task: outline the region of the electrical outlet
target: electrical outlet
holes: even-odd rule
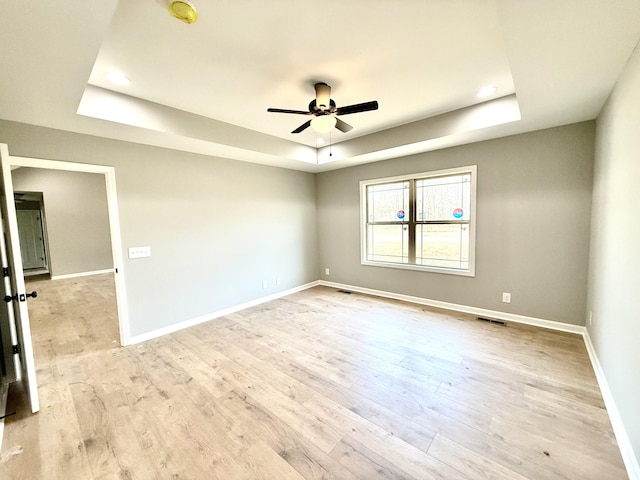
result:
[[[128,250],[128,257],[131,259],[137,258],[150,257],[151,253],[150,246],[144,246],[142,247],[129,247]]]
[[[276,277],[276,285],[280,285],[281,283],[281,279],[278,277]]]
[[[263,280],[262,284],[262,288],[265,289],[269,288],[268,287],[268,282],[265,280]]]
[[[330,274],[330,270],[329,268],[325,268],[325,275],[329,276]]]
[[[503,292],[502,295],[502,302],[507,303],[511,303],[511,293],[505,292]]]
[[[593,322],[593,316],[592,311],[589,311],[588,318],[588,326],[592,326]]]

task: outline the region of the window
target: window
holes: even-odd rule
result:
[[[394,267],[474,276],[475,201],[476,165],[407,176],[361,181],[362,253],[362,264]]]

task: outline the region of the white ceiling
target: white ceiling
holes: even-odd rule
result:
[[[238,0],[193,0],[200,17],[194,25],[185,24],[168,15],[166,0],[57,0],[0,1],[4,13],[0,17],[0,118],[181,150],[310,171],[320,171],[595,118],[640,37],[640,0]],[[318,135],[310,128],[297,135],[289,133],[309,117],[267,112],[268,107],[306,110],[318,81],[328,82],[338,107],[377,99],[379,110],[340,117],[355,128],[347,134],[334,130],[331,135]],[[104,75],[109,70],[123,71],[132,81],[123,87],[109,82]],[[498,87],[494,97],[476,98],[477,89],[489,85]],[[316,149],[317,138],[333,144],[330,157],[328,146]]]

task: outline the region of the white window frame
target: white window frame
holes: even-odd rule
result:
[[[476,226],[476,199],[477,169],[476,165],[465,166],[413,174],[360,181],[360,223],[361,245],[361,265],[421,271],[475,277],[475,248]],[[469,251],[469,269],[461,269],[390,262],[367,260],[367,187],[373,185],[431,178],[457,174],[471,174],[470,191]],[[409,220],[415,222],[411,217]]]

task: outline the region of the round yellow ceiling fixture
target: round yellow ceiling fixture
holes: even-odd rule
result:
[[[196,22],[198,15],[194,5],[190,2],[185,0],[176,0],[169,3],[168,9],[172,16],[188,24],[192,24]]]
[[[311,122],[311,126],[316,132],[321,133],[327,133],[333,129],[337,125],[337,120],[335,116],[331,115],[321,115],[315,117]]]

